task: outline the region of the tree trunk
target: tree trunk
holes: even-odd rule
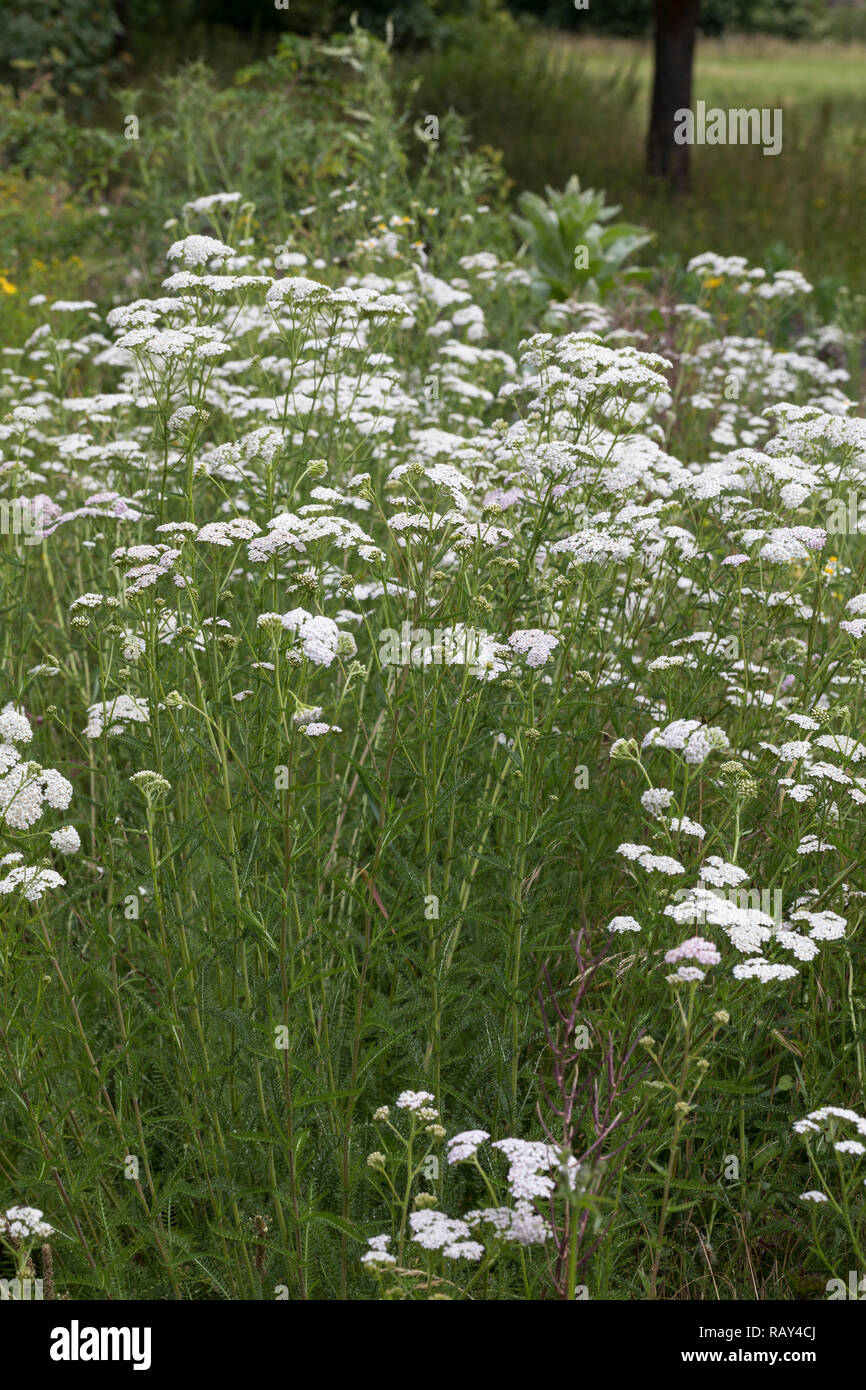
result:
[[[692,107],[692,74],[696,24],[701,0],[655,0],[654,75],[647,154],[647,169],[651,176],[666,179],[673,191],[684,191],[688,186],[689,164],[689,145],[675,143],[675,112]]]
[[[114,45],[114,53],[117,57],[123,53],[132,55],[132,41],[129,18],[129,5],[128,0],[115,0],[114,8],[118,26],[116,31]]]

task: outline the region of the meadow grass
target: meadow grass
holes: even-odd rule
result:
[[[438,53],[420,55],[409,67],[420,83],[416,101],[428,111],[458,110],[466,116],[473,140],[503,151],[505,169],[517,188],[562,187],[572,172],[586,185],[606,188],[632,220],[643,221],[657,232],[657,255],[686,259],[711,245],[724,253],[798,266],[829,293],[841,282],[860,292],[866,286],[858,232],[866,207],[862,76],[865,50],[861,44],[801,44],[765,39],[698,40],[693,97],[726,109],[738,106],[783,108],[784,144],[779,157],[764,157],[759,147],[708,147],[692,149],[692,192],[673,200],[664,188],[649,187],[643,170],[652,57],[647,43],[493,30],[483,39],[470,27],[461,42]]]
[[[831,101],[835,104],[851,100],[851,118],[862,104],[862,74],[866,56],[866,45],[860,43],[794,42],[757,35],[697,39],[694,76],[696,95],[713,105],[734,106],[754,104],[761,93],[760,105]],[[645,41],[581,38],[559,33],[549,36],[541,34],[536,41],[552,52],[565,73],[577,66],[598,77],[606,77],[623,70],[635,73],[642,93],[648,100],[652,73],[651,47]]]

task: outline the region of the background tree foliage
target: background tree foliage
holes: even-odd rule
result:
[[[208,30],[235,30],[267,49],[281,32],[326,35],[348,28],[353,12],[362,26],[382,34],[390,21],[396,44],[410,47],[448,41],[455,20],[488,19],[506,11],[554,29],[646,37],[652,29],[653,0],[611,0],[576,11],[572,0],[360,0],[292,0],[287,10],[271,5],[251,5],[245,0],[142,0],[131,6],[123,0],[4,0],[4,40],[0,58],[0,83],[19,90],[37,80],[50,81],[53,89],[65,97],[98,100],[133,58],[147,58],[161,45]],[[792,38],[812,37],[821,33],[828,7],[824,0],[703,0],[699,29],[706,34],[759,31]]]
[[[703,0],[699,25],[702,32],[712,35],[734,32],[763,32],[791,38],[814,37],[819,31],[828,6],[823,0]],[[509,0],[509,9],[516,14],[533,14],[545,23],[566,30],[582,29],[622,36],[647,36],[652,30],[653,0],[608,0],[603,4],[590,4],[586,10],[576,10],[572,0]]]
[[[6,0],[2,14],[3,41],[0,47],[0,84],[11,87],[17,94],[35,84],[44,85],[50,82],[57,94],[79,98],[102,95],[110,81],[118,77],[124,66],[118,52],[118,40],[122,33],[122,24],[118,8],[112,0]]]

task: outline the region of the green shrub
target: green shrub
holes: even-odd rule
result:
[[[122,61],[115,51],[121,28],[112,0],[6,0],[4,7],[4,41],[0,64],[0,81],[11,83],[18,92],[36,83],[47,85],[58,95],[84,105],[105,96],[109,83],[122,69]]]
[[[547,187],[546,200],[531,192],[524,192],[517,201],[523,216],[514,220],[535,263],[538,283],[550,294],[563,300],[571,297],[576,291],[591,299],[602,300],[622,281],[646,278],[648,271],[625,267],[624,262],[652,239],[651,234],[630,223],[609,221],[620,211],[619,205],[606,205],[605,194],[592,189],[581,190],[579,178],[574,174],[561,193]]]

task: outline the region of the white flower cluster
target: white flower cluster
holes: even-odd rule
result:
[[[0,831],[31,832],[42,819],[47,809],[67,810],[73,795],[73,785],[56,769],[43,767],[32,761],[24,761],[17,746],[32,741],[32,728],[21,710],[9,702],[0,713]],[[44,864],[26,865],[21,850],[13,850],[0,856],[0,896],[16,893],[29,902],[38,903],[46,892],[65,885],[65,878]],[[73,826],[67,825],[49,832],[49,846],[65,855],[77,853],[81,846],[80,837]]]
[[[0,824],[13,829],[29,829],[40,819],[46,806],[65,810],[69,805],[73,791],[71,783],[55,769],[47,769],[34,762],[23,762],[17,749],[11,743],[5,742],[0,745],[0,768],[5,769],[5,774],[0,779]],[[13,719],[7,706],[7,728]]]
[[[493,1142],[490,1147],[504,1154],[508,1161],[507,1185],[513,1205],[473,1209],[460,1218],[451,1217],[431,1203],[409,1213],[410,1242],[424,1251],[440,1253],[444,1258],[478,1263],[489,1249],[494,1251],[509,1243],[520,1247],[544,1244],[550,1236],[550,1227],[535,1205],[539,1199],[550,1199],[563,1176],[574,1187],[577,1165],[576,1160],[553,1146],[540,1142],[510,1138]],[[459,1132],[446,1141],[446,1158],[449,1165],[473,1161],[477,1163],[479,1149],[491,1140],[488,1131],[476,1129]],[[425,1091],[404,1091],[397,1097],[396,1106],[428,1123],[438,1117],[432,1094]],[[374,1272],[383,1272],[397,1262],[388,1249],[392,1238],[384,1233],[368,1239],[368,1249],[360,1259],[363,1265]],[[391,1111],[384,1105],[374,1112],[374,1121],[387,1121]],[[385,1162],[383,1154],[371,1154],[374,1167]]]
[[[853,1125],[858,1134],[866,1138],[866,1119],[853,1110],[834,1106],[825,1106],[808,1113],[804,1119],[794,1122],[793,1128],[798,1134],[816,1133],[821,1131],[822,1127],[835,1120],[841,1120]],[[862,1145],[853,1152],[862,1152]]]
[[[5,1236],[17,1244],[49,1239],[53,1232],[53,1227],[43,1219],[43,1212],[37,1208],[26,1206],[12,1206],[0,1215],[0,1236]]]
[[[663,727],[653,727],[643,739],[643,748],[663,748],[681,753],[686,763],[693,765],[700,765],[714,752],[729,748],[728,735],[718,726],[708,726],[695,719],[679,719]]]
[[[544,632],[538,629],[528,629],[514,632],[509,636],[507,645],[515,652],[526,656],[527,664],[531,667],[536,668],[545,664],[552,654],[559,641],[558,637],[554,634]]]
[[[657,872],[667,876],[676,876],[686,872],[685,866],[672,856],[654,854],[647,846],[628,842],[624,842],[618,846],[617,853],[629,860],[637,863],[649,874]]]
[[[325,667],[330,666],[337,656],[340,633],[336,623],[331,619],[321,615],[313,615],[303,608],[296,608],[283,614],[267,613],[258,616],[257,626],[276,630],[280,628],[297,636],[302,654],[315,665]]]
[[[484,1253],[484,1245],[470,1239],[471,1231],[467,1221],[449,1217],[435,1209],[429,1208],[411,1213],[409,1218],[412,1240],[423,1249],[437,1251],[447,1258],[474,1261],[480,1260]]]
[[[185,266],[190,268],[205,265],[214,260],[222,261],[236,254],[234,249],[210,236],[200,235],[191,235],[172,244],[167,253],[167,260],[172,261],[180,260]]]
[[[127,724],[148,723],[150,716],[147,701],[140,697],[134,697],[124,694],[119,694],[110,701],[96,703],[88,709],[88,718],[84,733],[87,738],[94,739],[100,738],[104,732],[111,736],[116,736],[125,732]]]

